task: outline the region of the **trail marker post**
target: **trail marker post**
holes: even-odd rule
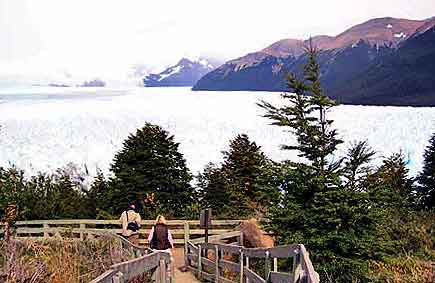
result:
[[[208,242],[209,227],[211,226],[212,211],[213,210],[209,208],[201,211],[200,216],[200,228],[205,229],[205,243],[209,243]],[[208,252],[207,249],[204,249],[204,253],[203,256],[206,257],[208,256]]]
[[[208,243],[208,231],[210,226],[211,226],[212,211],[209,207],[209,209],[205,209],[201,211],[200,218],[200,228],[206,229],[205,230],[205,243]]]

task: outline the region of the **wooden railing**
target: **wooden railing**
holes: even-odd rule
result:
[[[319,283],[319,275],[315,272],[308,253],[302,244],[273,247],[274,248],[246,248],[241,245],[243,239],[242,234],[231,233],[220,235],[218,241],[238,238],[240,244],[235,243],[231,244],[217,243],[203,243],[188,241],[185,247],[185,263],[189,270],[202,280],[229,283],[236,283],[236,280],[241,283],[295,283],[299,282],[310,283]],[[292,266],[290,272],[279,272],[278,259],[292,259]],[[253,260],[258,261],[259,258],[263,261],[264,276],[262,276],[256,273],[251,266]],[[233,274],[232,278],[227,278],[223,275],[229,272]]]
[[[14,232],[16,238],[46,238],[50,237],[77,238],[81,239],[92,238],[95,234],[108,232],[120,235],[122,233],[120,220],[105,220],[83,219],[73,219],[71,220],[46,220],[16,221]],[[199,228],[199,221],[193,220],[168,220],[167,223],[172,233],[176,245],[184,245],[187,239],[194,239],[204,236],[204,230]],[[218,235],[232,231],[242,221],[238,220],[214,220],[209,231],[210,236]],[[139,243],[142,245],[146,243],[146,239],[154,222],[153,220],[143,220],[141,223],[141,228],[139,232]],[[0,234],[3,227],[0,224]]]
[[[125,262],[124,262],[113,265],[105,272],[90,282],[91,283],[121,283],[128,282],[131,280],[148,272],[153,272],[154,274],[156,283],[168,283],[172,282],[172,275],[169,268],[171,265],[171,258],[169,254],[165,252],[154,252]]]
[[[108,270],[90,282],[91,283],[125,283],[135,278],[142,276],[146,273],[152,272],[155,278],[154,279],[156,283],[171,283],[173,278],[171,269],[170,268],[172,264],[172,259],[168,252],[151,252],[146,248],[139,246],[133,244],[124,238],[112,233],[108,232],[106,233],[101,233],[100,236],[113,236],[122,242],[122,246],[127,249],[133,250],[137,258],[127,261],[112,265]]]

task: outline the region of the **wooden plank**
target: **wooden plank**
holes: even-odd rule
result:
[[[110,268],[110,270],[108,270],[96,278],[91,281],[90,283],[112,283],[112,277],[118,272]]]
[[[188,247],[191,253],[198,254],[199,250],[199,248],[189,241],[187,244]]]
[[[199,278],[201,278],[202,268],[202,256],[201,254],[203,253],[199,252],[198,255],[198,274],[197,274]],[[201,246],[200,247],[199,245],[198,250],[201,251]]]
[[[109,232],[119,234],[123,233],[121,228],[85,228],[84,224],[80,224],[81,226],[80,228],[70,227],[49,227],[47,223],[44,227],[17,227],[16,232],[18,234],[30,234],[53,233],[58,232],[67,233],[71,233],[83,235],[85,233]],[[210,229],[209,232],[210,235],[218,235],[227,233],[233,231],[228,229]],[[185,235],[184,229],[170,229],[171,233],[175,236],[183,235],[183,239]],[[191,235],[204,235],[204,231],[199,229],[194,229],[189,231]],[[138,234],[149,235],[151,229],[139,229]],[[48,237],[48,234],[45,236]]]
[[[266,252],[268,252],[270,257],[273,258],[287,258],[292,257],[300,253],[299,245],[288,245],[286,246],[281,246],[270,248],[244,248],[243,251],[244,252],[246,256],[258,258],[265,258],[266,256]]]
[[[268,277],[270,270],[270,252],[268,251],[266,251],[265,264],[265,276],[263,277],[267,278],[268,278]]]
[[[80,236],[80,240],[84,240],[84,230],[86,230],[86,224],[82,224],[84,223],[80,224],[80,231],[81,229]]]
[[[18,221],[15,223],[17,226],[30,225],[43,225],[44,223],[48,224],[57,225],[77,225],[81,224],[108,225],[120,225],[121,223],[119,219],[109,220],[84,219],[83,219],[61,219],[57,220],[36,220]],[[244,220],[212,220],[212,226],[233,226],[238,225]],[[178,225],[183,226],[186,221],[191,225],[195,226],[199,226],[199,220],[167,220],[168,226],[173,226]],[[155,220],[142,220],[140,225],[149,225],[151,226],[155,224]]]
[[[142,274],[155,268],[159,265],[160,252],[155,252],[150,254],[124,262],[112,265],[111,269],[122,272],[128,281],[129,280],[134,277]]]
[[[243,247],[235,245],[216,244],[210,243],[203,243],[202,246],[207,249],[213,249],[217,246],[218,247],[220,251],[231,254],[238,254],[242,251]]]
[[[216,283],[219,282],[220,273],[219,268],[219,262],[220,258],[219,255],[219,251],[218,246],[215,246],[215,281]]]
[[[246,264],[245,267],[249,269],[249,264],[250,258],[246,256],[245,255],[246,260]],[[246,279],[246,283],[249,283],[249,279],[247,277]]]
[[[49,226],[47,223],[44,223],[43,226],[43,231],[42,231],[44,235],[44,238],[48,238],[49,236],[48,232]]]
[[[304,245],[300,245],[301,256],[301,260],[302,268],[307,278],[307,283],[319,283],[320,279],[318,273],[316,272],[315,271],[311,261],[309,257],[309,254],[306,249]]]
[[[268,283],[286,283],[291,282],[291,275],[288,273],[274,272],[270,272],[269,274]]]
[[[219,267],[222,268],[226,268],[231,271],[239,273],[240,271],[240,264],[225,260],[221,259],[220,261],[219,259]]]
[[[266,256],[266,252],[270,251],[269,250],[268,248],[244,248],[243,251],[245,255],[251,258],[265,258]]]
[[[159,269],[158,267],[159,272],[158,276],[160,277],[160,282],[165,283],[167,282],[166,274],[167,276],[166,264],[165,260],[161,259],[159,262]]]
[[[187,259],[195,262],[198,262],[198,255],[188,254],[187,255]]]
[[[266,283],[266,280],[262,278],[257,274],[250,269],[245,267],[244,269],[244,273],[246,277],[247,278],[248,278],[250,283]]]
[[[287,245],[283,246],[279,246],[267,249],[270,253],[270,257],[275,258],[289,258],[295,256],[295,255],[300,253],[300,245]]]
[[[216,235],[209,237],[209,242],[217,242],[222,240],[231,238],[236,237],[240,235],[240,231],[232,231],[234,232],[229,232],[224,234]],[[205,242],[205,238],[201,237],[203,238],[199,238],[191,240],[192,243],[196,244]]]
[[[239,263],[240,283],[244,283],[244,272],[243,274],[244,268],[244,254],[245,253],[241,252],[239,258]]]
[[[278,272],[278,258],[273,258],[273,270],[274,272]]]
[[[214,271],[215,266],[215,262],[205,257],[202,257],[201,262],[202,260],[202,265],[205,266],[207,266],[213,268]]]

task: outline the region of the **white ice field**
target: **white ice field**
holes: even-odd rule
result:
[[[116,89],[50,88],[33,87],[28,89],[0,89],[0,166],[14,165],[25,170],[29,175],[39,171],[50,172],[71,162],[82,168],[86,165],[92,176],[97,167],[107,173],[111,162],[116,152],[122,148],[123,140],[146,122],[159,124],[175,136],[175,140],[180,143],[180,149],[193,173],[197,173],[209,162],[221,162],[221,151],[226,149],[229,141],[239,133],[246,133],[261,146],[264,152],[274,160],[297,159],[296,152],[281,151],[279,145],[294,142],[294,138],[281,128],[268,125],[269,121],[261,117],[262,111],[256,104],[261,98],[278,104],[282,101],[278,93],[250,92],[193,92],[186,88],[150,88]],[[342,156],[352,141],[367,139],[372,147],[378,152],[375,163],[379,164],[383,156],[401,151],[405,154],[410,171],[413,176],[421,169],[423,152],[431,135],[435,130],[435,108],[389,107],[351,106],[344,105],[335,108],[331,113],[331,118],[335,120],[335,126],[346,143],[338,151],[337,158]]]

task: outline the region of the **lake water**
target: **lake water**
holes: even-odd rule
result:
[[[97,167],[107,172],[115,153],[121,149],[123,140],[146,122],[158,124],[173,134],[193,173],[197,173],[209,162],[220,162],[222,158],[221,151],[226,149],[230,140],[240,133],[246,133],[259,144],[267,155],[276,161],[288,159],[298,160],[296,152],[281,151],[279,145],[294,143],[295,138],[281,128],[269,125],[269,121],[260,115],[264,112],[255,104],[262,99],[278,104],[282,102],[278,93],[256,92],[193,92],[187,88],[141,88],[123,89],[81,88],[52,88],[34,87],[15,89],[0,89],[0,166],[15,165],[31,173],[42,171],[52,171],[71,162],[82,168],[87,167],[92,176]],[[338,150],[336,158],[341,157],[351,142],[366,139],[378,153],[374,163],[378,165],[382,157],[400,151],[404,153],[412,175],[416,174],[421,168],[423,152],[431,135],[435,130],[435,108],[389,107],[357,106],[342,105],[337,107],[329,114],[335,121],[334,125],[345,142]]]

